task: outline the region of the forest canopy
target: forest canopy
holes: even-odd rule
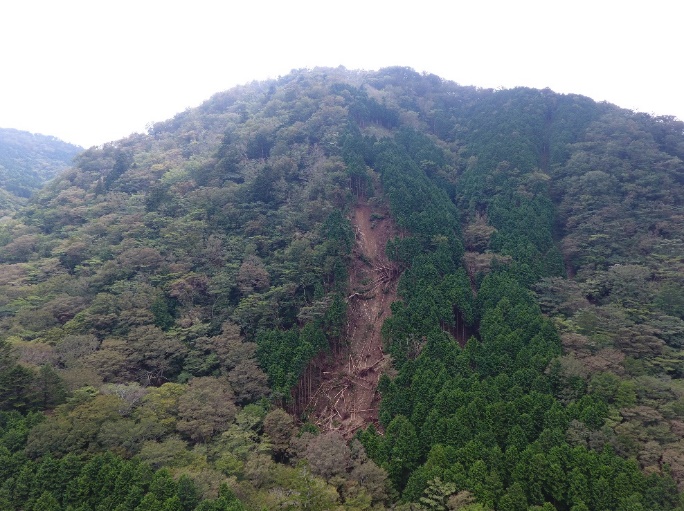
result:
[[[12,213],[48,181],[71,166],[73,157],[82,151],[81,147],[66,143],[54,137],[12,129],[0,128],[0,217]]]
[[[12,510],[198,511],[252,509],[681,510],[684,484],[684,217],[684,123],[670,117],[654,117],[583,97],[525,88],[498,91],[464,86],[397,66],[374,72],[322,69],[295,71],[281,78],[233,88],[142,133],[79,153],[72,165],[0,224],[0,506]],[[338,403],[365,384],[371,405],[357,428]],[[356,368],[359,328],[383,345],[377,364]],[[371,253],[369,237],[386,243],[381,254]],[[362,319],[364,309],[382,317]]]

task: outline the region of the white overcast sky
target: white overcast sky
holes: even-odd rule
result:
[[[0,126],[47,134],[87,147],[142,132],[148,123],[162,121],[232,86],[284,75],[296,68],[323,66],[373,70],[392,65],[409,66],[420,72],[426,71],[461,84],[485,87],[549,87],[557,92],[583,94],[600,101],[605,100],[625,108],[684,119],[684,76],[681,59],[684,7],[678,0],[570,0],[477,0],[365,1],[241,0],[0,0]]]

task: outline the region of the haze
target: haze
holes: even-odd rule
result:
[[[407,7],[389,1],[328,3],[310,1],[221,3],[199,0],[190,3],[128,0],[96,2],[27,0],[20,2],[5,2],[0,9],[0,43],[3,49],[3,78],[0,84],[0,126],[52,135],[87,148],[145,130],[146,124],[161,121],[237,84],[281,76],[296,68],[322,66],[373,69],[394,65],[408,66],[467,85],[486,87],[549,87],[557,92],[582,94],[627,108],[684,119],[683,80],[675,57],[680,45],[681,18],[674,2],[559,2],[526,1],[452,2],[423,1]]]

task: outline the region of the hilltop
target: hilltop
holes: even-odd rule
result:
[[[671,117],[653,117],[582,97],[526,88],[496,90],[468,87],[398,67],[369,72],[329,69],[299,70],[278,79],[236,87],[139,134],[79,153],[71,167],[30,199],[0,231],[0,362],[0,393],[2,456],[16,460],[6,475],[25,484],[4,483],[0,491],[8,509],[52,498],[62,508],[82,504],[75,496],[89,494],[93,508],[114,495],[102,480],[85,477],[42,484],[43,474],[57,462],[72,470],[133,471],[128,460],[156,470],[157,487],[137,467],[140,483],[119,486],[117,499],[133,511],[146,499],[171,508],[185,486],[197,493],[177,509],[382,508],[421,505],[430,509],[677,509],[684,476],[684,251],[684,124]]]

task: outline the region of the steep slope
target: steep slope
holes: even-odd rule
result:
[[[381,329],[384,322],[391,314],[390,306],[396,299],[398,268],[388,260],[385,251],[386,243],[397,234],[386,207],[382,207],[378,200],[370,201],[362,196],[352,210],[351,221],[355,236],[347,298],[348,302],[344,347],[336,356],[334,362],[322,371],[322,380],[311,398],[308,407],[316,414],[315,423],[324,430],[341,430],[347,439],[357,430],[370,424],[377,424],[379,401],[377,386],[381,374],[389,368],[389,359],[383,352]]]
[[[52,410],[45,419],[11,419],[22,434],[4,441],[14,453],[29,457],[23,478],[31,480],[32,461],[109,450],[193,476],[206,496],[214,496],[223,481],[251,508],[356,506],[389,505],[389,495],[442,506],[474,501],[485,509],[675,509],[679,502],[675,483],[684,480],[682,378],[684,307],[681,257],[684,138],[680,121],[632,113],[582,97],[528,89],[497,91],[464,87],[402,67],[373,72],[318,69],[229,90],[141,134],[83,152],[72,168],[39,193],[0,232],[0,408],[22,411]],[[44,491],[37,485],[25,495],[20,487],[3,487],[1,497],[20,506]],[[360,440],[344,444],[339,431]],[[291,418],[278,405],[297,412]]]

